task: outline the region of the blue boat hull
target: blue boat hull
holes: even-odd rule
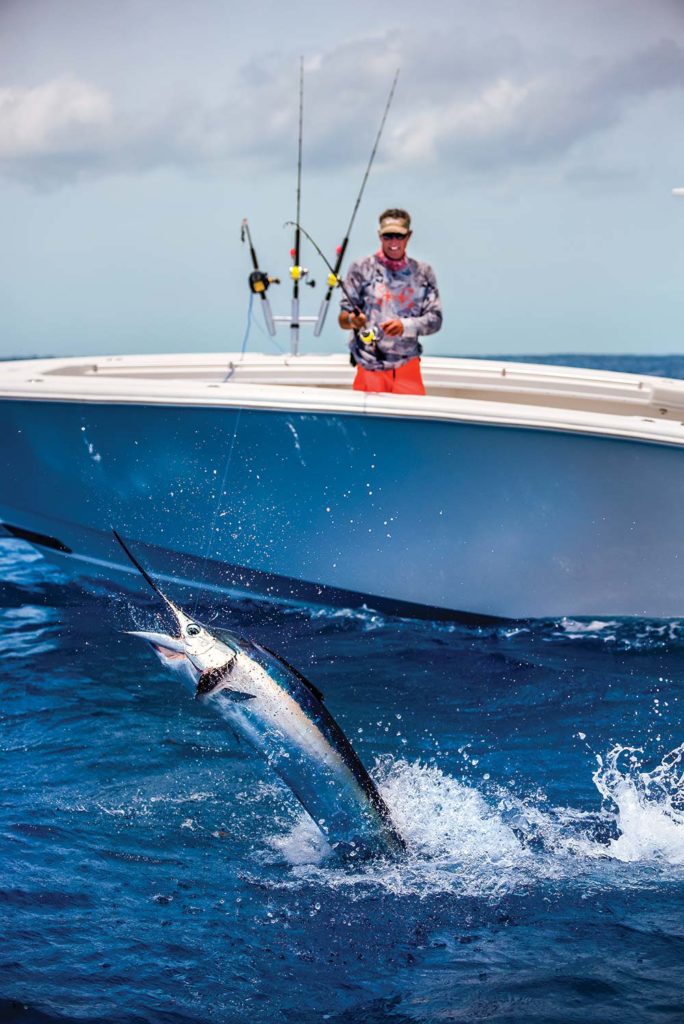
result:
[[[71,573],[138,586],[122,561],[110,531],[112,524],[130,540],[155,574],[199,586],[317,604],[362,604],[399,613],[482,619],[568,615],[673,617],[684,615],[684,456],[678,447],[576,433],[416,418],[205,407],[47,401],[6,400],[0,403],[1,457],[0,518],[17,536],[26,536]]]

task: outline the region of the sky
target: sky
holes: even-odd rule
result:
[[[684,183],[684,0],[373,0],[347,0],[343,5],[206,0],[0,0],[0,356],[240,350],[247,324],[249,255],[239,236],[242,217],[248,217],[262,268],[284,280],[269,291],[275,313],[288,313],[291,230],[282,226],[295,215],[299,65],[304,60],[303,224],[331,259],[347,227],[395,71],[401,69],[395,97],[350,242],[351,259],[377,248],[377,216],[385,207],[406,207],[414,219],[410,253],[434,266],[444,302],[444,327],[425,342],[425,353],[457,355],[585,353],[684,354],[684,200],[671,191]],[[343,352],[346,340],[331,314],[321,339],[303,333],[302,352]],[[318,287],[304,290],[304,312],[317,313],[327,269],[309,245],[302,257]],[[256,308],[248,349],[275,353]],[[275,341],[286,350],[286,330]]]

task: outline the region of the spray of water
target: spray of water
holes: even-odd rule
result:
[[[336,864],[330,860],[331,851],[307,817],[302,815],[288,834],[271,842],[292,869],[287,885],[316,882],[332,888],[347,888],[352,899],[378,887],[396,894],[412,894],[424,897],[440,893],[493,898],[550,883],[572,880],[591,886],[612,884],[610,872],[601,874],[601,864],[638,864],[646,870],[674,869],[684,864],[684,744],[668,754],[648,772],[634,748],[615,746],[601,757],[592,778],[604,803],[594,812],[550,806],[541,792],[522,798],[501,787],[492,786],[485,795],[476,788],[457,781],[435,765],[385,758],[376,763],[373,775],[408,846],[408,856],[401,862]]]
[[[662,861],[671,865],[684,865],[684,743],[664,756],[654,768],[647,770],[641,749],[616,745],[604,757],[597,756],[598,767],[593,775],[593,780],[607,807],[613,810],[619,835],[601,853],[624,862]]]

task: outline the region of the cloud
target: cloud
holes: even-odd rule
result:
[[[684,89],[684,50],[672,39],[652,42],[621,56],[604,52],[590,57],[574,55],[570,50],[525,47],[517,36],[504,33],[474,41],[461,34],[456,47],[451,37],[391,34],[351,39],[306,61],[305,156],[307,170],[324,171],[366,161],[395,68],[401,66],[401,77],[382,150],[395,166],[448,166],[452,173],[503,172],[516,167],[562,160],[585,141],[618,127],[638,104],[656,92]],[[209,98],[186,94],[156,105],[131,107],[94,83],[64,77],[30,88],[0,87],[0,172],[39,188],[107,174],[138,173],[165,166],[207,171],[237,164],[266,171],[292,167],[296,151],[298,103],[298,65],[288,57],[266,54],[242,63],[224,95]]]
[[[72,78],[61,78],[33,88],[0,88],[0,161],[22,160],[77,151],[102,145],[112,122],[112,102],[108,95],[96,87]]]
[[[636,105],[657,91],[684,88],[684,51],[669,39],[619,61],[606,59],[566,59],[560,67],[529,61],[516,71],[503,73],[475,89],[457,90],[429,108],[408,114],[394,130],[394,146],[412,161],[448,159],[454,167],[481,170],[558,160],[588,139],[616,128]]]

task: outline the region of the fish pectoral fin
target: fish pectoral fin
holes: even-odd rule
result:
[[[233,690],[227,687],[214,686],[209,689],[200,690],[199,684],[195,695],[196,699],[201,699],[213,695],[219,690],[226,699],[234,703],[244,703],[256,699],[256,695],[241,691]]]
[[[229,689],[223,691],[228,699],[236,703],[244,703],[256,699],[256,695],[242,691],[240,691]]]

